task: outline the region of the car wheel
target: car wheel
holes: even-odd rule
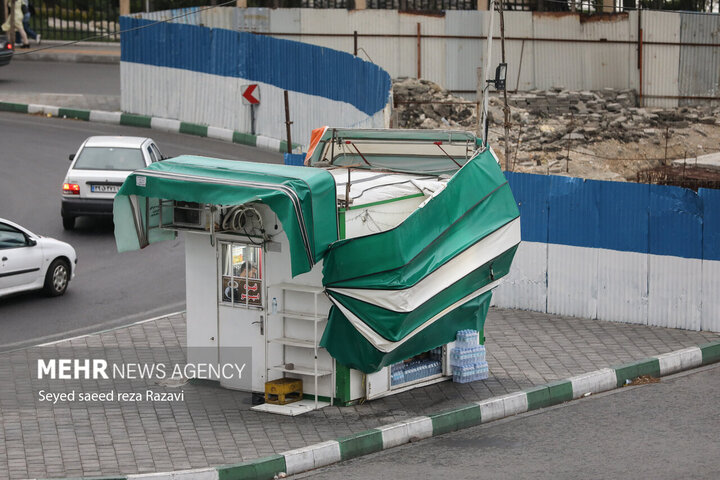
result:
[[[47,295],[52,297],[64,294],[68,286],[70,278],[70,266],[65,260],[59,259],[55,259],[51,264],[47,271],[44,284],[44,290]]]
[[[65,216],[63,216],[62,219],[63,224],[63,228],[66,230],[70,230],[74,229],[75,223],[75,217]]]

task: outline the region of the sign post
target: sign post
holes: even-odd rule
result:
[[[285,122],[286,126],[287,142],[287,153],[292,153],[291,125],[293,122],[290,121],[289,101],[288,96],[288,92],[286,89],[284,92],[285,116],[286,120]]]
[[[251,134],[255,135],[255,107],[260,104],[260,91],[257,84],[251,84],[247,85],[243,85],[241,88],[241,94],[243,98],[243,103],[250,106],[251,128]]]

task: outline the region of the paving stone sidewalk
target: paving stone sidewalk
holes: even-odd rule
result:
[[[27,104],[46,105],[65,108],[70,108],[90,110],[98,110],[111,112],[120,111],[121,101],[120,95],[67,94],[59,93],[38,93],[16,92],[0,92],[0,101],[21,104]]]
[[[495,396],[606,367],[719,339],[717,334],[562,317],[523,311],[491,309],[486,325],[486,344],[491,376],[488,380],[467,384],[441,383],[350,407],[329,407],[297,417],[285,417],[251,411],[251,395],[207,385],[184,384],[185,402],[112,402],[78,403],[43,406],[34,402],[38,392],[27,382],[25,369],[34,359],[47,355],[47,350],[113,348],[123,352],[122,356],[184,358],[185,324],[184,315],[176,315],[60,343],[50,347],[35,347],[0,355],[0,478],[16,479],[91,476],[177,470],[236,463],[355,433],[385,424]]]

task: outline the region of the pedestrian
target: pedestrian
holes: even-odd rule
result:
[[[10,10],[12,5],[8,4],[8,15],[7,20],[3,23],[1,27],[4,32],[8,32],[11,27],[11,20],[13,21],[14,27],[20,35],[22,42],[21,48],[29,48],[29,42],[25,31],[23,27],[23,20],[22,1],[19,0],[14,3],[14,12]],[[13,39],[7,39],[12,41]]]
[[[23,19],[23,27],[25,31],[28,38],[36,40],[36,44],[40,44],[41,39],[41,35],[36,33],[30,26],[30,20],[31,16],[35,15],[35,9],[32,3],[29,3],[29,0],[21,0],[22,5]],[[16,32],[16,43],[20,43],[20,37],[19,32]]]

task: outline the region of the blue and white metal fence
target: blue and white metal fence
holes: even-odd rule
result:
[[[250,133],[253,129],[250,106],[243,104],[241,94],[244,85],[257,84],[261,102],[255,108],[254,133],[276,139],[285,138],[284,90],[289,90],[293,141],[307,145],[311,129],[324,125],[347,127],[384,127],[387,116],[385,110],[390,98],[391,83],[389,74],[377,66],[346,53],[293,41],[278,39],[242,32],[173,23],[156,23],[152,21],[127,17],[121,17],[121,27],[124,32],[121,42],[121,87],[123,112],[177,119],[181,121]]]
[[[495,305],[589,318],[699,330],[720,331],[720,190],[701,189],[697,192],[679,187],[587,180],[576,178],[507,173],[507,177],[520,208],[523,239],[510,274],[495,294]]]

